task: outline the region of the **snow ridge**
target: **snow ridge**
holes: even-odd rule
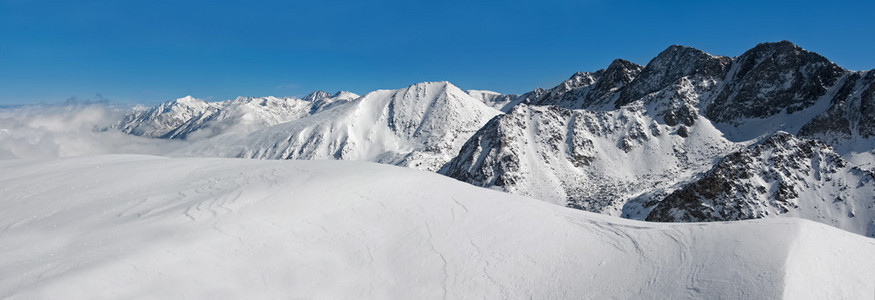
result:
[[[195,139],[208,138],[225,133],[249,131],[280,123],[291,121],[325,110],[337,105],[356,99],[359,96],[348,92],[339,92],[333,96],[317,90],[303,99],[270,97],[240,97],[220,102],[208,102],[188,96],[163,103],[149,109],[131,112],[116,127],[125,133],[141,136],[174,139]]]
[[[452,158],[464,142],[479,128],[499,112],[447,82],[427,82],[396,90],[381,90],[370,93],[356,100],[305,118],[272,126],[244,134],[231,134],[202,142],[179,152],[180,155],[238,157],[265,159],[325,159],[362,160],[406,166],[423,170],[436,170]]]

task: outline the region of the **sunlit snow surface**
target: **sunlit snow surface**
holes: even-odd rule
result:
[[[392,298],[396,299],[471,298],[599,299],[612,298],[703,298],[874,299],[875,291],[875,240],[805,220],[785,218],[725,223],[667,224],[644,223],[574,210],[527,198],[479,188],[435,174],[398,167],[351,161],[270,161],[114,155],[56,159],[0,161],[0,281],[0,298],[41,299],[231,298],[236,299],[292,298]]]

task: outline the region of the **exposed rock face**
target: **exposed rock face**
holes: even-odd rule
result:
[[[615,59],[604,71],[602,75],[587,94],[584,99],[581,107],[571,107],[574,108],[583,108],[592,109],[600,107],[604,107],[613,103],[615,97],[621,89],[634,80],[640,73],[643,67],[625,60],[619,59]]]
[[[641,72],[642,66],[620,59],[616,59],[605,69],[594,72],[577,72],[560,84],[550,89],[536,89],[520,96],[513,95],[513,99],[502,99],[507,105],[503,106],[502,111],[507,112],[515,105],[520,103],[530,105],[553,105],[569,109],[611,110],[620,90],[629,83]]]
[[[822,96],[826,94],[828,88],[834,85],[846,71],[816,53],[807,51],[787,41],[775,43],[763,43],[746,52],[735,60],[732,65],[732,70],[726,79],[722,90],[707,108],[706,115],[712,120],[718,122],[736,122],[745,118],[766,118],[781,112],[791,114],[811,106]]]
[[[723,79],[732,61],[729,57],[714,56],[697,49],[683,46],[673,45],[661,53],[647,64],[638,76],[621,91],[619,97],[615,103],[616,108],[629,104],[651,93],[659,91],[668,86],[675,84],[684,77],[690,78],[697,77],[713,79]]]
[[[548,201],[590,211],[620,215],[628,198],[654,187],[672,185],[677,179],[691,176],[710,167],[710,160],[732,150],[733,145],[719,136],[706,122],[689,127],[682,125],[672,126],[656,123],[642,107],[630,107],[610,112],[595,112],[584,110],[570,110],[554,106],[539,106],[519,105],[507,114],[494,118],[470,138],[457,156],[440,170],[442,174],[480,186],[493,187],[514,193],[533,196]],[[696,137],[689,140],[683,135]]]
[[[523,103],[531,105],[554,105],[567,108],[578,108],[582,107],[585,100],[590,91],[603,75],[605,71],[601,70],[593,73],[587,72],[578,72],[571,76],[570,78],[554,88],[545,91],[541,96],[528,99]]]
[[[687,115],[702,114],[721,128],[739,127],[726,133],[734,140],[741,141],[766,135],[779,130],[826,140],[835,146],[851,138],[851,134],[859,134],[867,138],[874,132],[871,119],[862,114],[870,105],[873,92],[866,92],[873,84],[871,72],[853,72],[845,70],[816,53],[805,50],[787,41],[760,44],[736,58],[711,55],[696,49],[672,45],[643,67],[621,60],[616,60],[606,69],[592,73],[580,72],[562,84],[549,90],[536,90],[522,96],[517,102],[532,105],[554,105],[571,109],[610,110],[641,101],[654,113],[663,114],[667,123],[672,124],[680,121],[674,114]],[[841,138],[818,135],[819,131],[844,133]],[[800,129],[810,122],[804,130]]]
[[[820,139],[835,144],[839,144],[843,141],[851,140],[855,135],[867,139],[875,136],[875,71],[855,72],[848,75],[838,84],[839,88],[832,99],[830,108],[822,114],[817,116],[803,126],[799,132],[799,136]]]
[[[843,228],[873,236],[875,231],[870,231],[868,224],[875,213],[873,191],[875,187],[875,177],[871,171],[850,167],[846,161],[824,142],[813,140],[799,139],[788,133],[779,132],[748,148],[726,156],[711,170],[698,179],[673,192],[657,203],[645,220],[651,221],[672,222],[697,222],[753,219],[786,214],[814,219],[818,218]],[[863,217],[859,221],[852,219],[862,213]]]

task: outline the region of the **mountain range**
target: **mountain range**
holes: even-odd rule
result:
[[[568,207],[639,220],[678,222],[720,221],[796,215],[875,238],[875,189],[872,184],[875,140],[875,72],[846,70],[820,55],[786,41],[760,44],[736,57],[717,56],[689,47],[672,45],[643,66],[618,58],[603,70],[577,73],[553,88],[512,95],[480,90],[464,91],[447,82],[427,82],[396,90],[378,90],[359,97],[355,94],[315,92],[306,98],[242,98],[221,102],[206,102],[188,97],[133,111],[117,127],[128,134],[197,141],[172,155],[237,157],[267,159],[318,159],[363,160],[433,171],[472,184],[532,197]]]

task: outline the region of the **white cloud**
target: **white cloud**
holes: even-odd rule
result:
[[[70,101],[64,104],[24,106],[8,108],[0,108],[0,158],[40,158],[122,153],[162,155],[183,146],[185,142],[140,137],[124,134],[117,130],[108,128],[119,121],[128,109],[109,105],[104,103],[79,103],[75,101]]]

